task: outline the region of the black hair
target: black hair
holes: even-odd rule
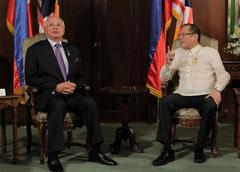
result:
[[[200,42],[201,38],[201,33],[200,29],[197,25],[193,24],[185,24],[181,26],[181,28],[185,26],[190,26],[190,29],[188,29],[192,32],[191,33],[199,35],[198,36],[198,42]]]

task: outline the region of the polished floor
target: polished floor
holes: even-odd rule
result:
[[[87,162],[87,155],[85,149],[81,147],[71,147],[70,149],[66,148],[60,155],[60,159],[66,172],[135,172],[175,172],[179,171],[208,172],[235,172],[240,170],[240,161],[237,157],[236,149],[233,145],[233,124],[220,124],[217,146],[218,146],[218,157],[214,159],[210,157],[210,150],[206,149],[205,151],[208,157],[207,162],[203,164],[195,164],[193,161],[193,153],[194,145],[190,143],[176,143],[173,147],[176,153],[177,160],[162,167],[155,167],[151,165],[153,159],[154,159],[159,155],[161,148],[161,144],[155,141],[156,132],[157,128],[157,124],[135,123],[130,124],[135,130],[138,143],[144,149],[144,153],[134,153],[129,149],[128,142],[124,142],[121,150],[118,155],[111,155],[108,145],[113,142],[114,138],[115,130],[119,124],[102,124],[102,126],[105,142],[103,145],[103,149],[110,157],[119,162],[119,165],[114,167],[106,166],[96,163]],[[19,128],[19,141],[20,159],[19,164],[16,165],[12,164],[12,138],[11,125],[7,126],[8,144],[8,151],[5,155],[0,151],[0,172],[40,172],[49,171],[45,164],[43,165],[39,164],[39,149],[37,144],[33,145],[31,153],[27,155],[25,147],[25,128]],[[179,137],[190,138],[196,135],[197,129],[186,129],[179,127],[177,129],[177,134]],[[74,140],[78,142],[84,142],[86,135],[85,129],[79,129],[74,132]],[[36,131],[33,127],[33,142],[37,143]]]

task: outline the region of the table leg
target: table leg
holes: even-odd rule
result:
[[[115,142],[111,144],[110,143],[111,153],[112,154],[116,154],[120,152],[118,151],[120,151],[123,138],[123,132],[124,132],[122,128],[123,127],[119,127],[116,129]]]
[[[2,123],[1,125],[2,135],[2,152],[5,153],[7,152],[7,148],[6,144],[7,146],[6,139],[6,130],[5,115],[5,110],[4,109],[0,112],[2,112],[2,116],[1,114],[2,120],[1,119]]]
[[[144,151],[138,147],[138,145],[135,138],[135,133],[133,129],[134,128],[129,127],[128,124],[128,95],[122,95],[122,108],[123,110],[122,117],[121,117],[123,121],[121,127],[117,128],[116,132],[115,141],[114,143],[110,144],[111,152],[113,154],[118,154],[121,148],[122,140],[126,141],[129,140],[129,142],[131,149],[132,150],[137,153],[143,153]]]
[[[120,153],[119,152],[121,148],[122,140],[126,141],[129,140],[129,142],[131,149],[132,150],[137,153],[143,153],[144,151],[138,147],[138,145],[135,138],[135,133],[133,129],[134,128],[129,127],[128,124],[129,123],[123,123],[121,127],[117,128],[116,132],[115,141],[114,143],[110,144],[111,149],[111,153],[114,154]]]
[[[137,153],[143,153],[144,151],[140,148],[139,147],[137,141],[136,143],[135,133],[133,129],[134,128],[128,127],[128,133],[129,143],[131,147],[132,150]]]
[[[12,127],[13,133],[13,162],[14,164],[18,163],[18,157],[19,159],[18,154],[18,140],[17,125],[18,117],[17,112],[17,108],[13,108],[13,119],[12,117],[13,121],[13,129]]]

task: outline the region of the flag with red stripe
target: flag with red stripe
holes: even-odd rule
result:
[[[174,42],[178,37],[179,32],[182,24],[189,23],[193,23],[193,19],[192,8],[191,0],[151,0],[151,18],[150,25],[151,23],[150,30],[150,44],[148,53],[148,57],[149,67],[146,86],[150,89],[150,94],[160,97],[162,96],[161,87],[162,84],[160,78],[160,71],[162,67],[165,63],[166,49],[166,35],[168,30],[171,25],[172,21],[172,17],[176,17],[176,23],[174,37]]]
[[[164,5],[164,11],[165,9],[164,16],[165,30],[166,33],[169,28],[171,24],[172,20],[172,12],[171,14],[172,10],[172,0],[165,0]]]
[[[8,28],[13,35],[14,37],[14,61],[13,84],[14,94],[20,95],[24,97],[24,88],[25,82],[24,83],[23,63],[23,55],[22,51],[23,47],[23,42],[27,37],[31,37],[32,35],[32,25],[31,8],[31,4],[30,0],[9,0],[8,9],[6,20]]]
[[[174,41],[178,39],[178,36],[180,31],[181,25],[189,23],[193,23],[193,18],[192,5],[191,0],[172,0],[172,13],[174,17],[175,17],[177,21],[175,31],[174,37]]]
[[[13,35],[14,31],[14,23],[15,7],[15,0],[9,0],[8,7],[7,16],[6,20],[7,26],[9,30]]]
[[[193,12],[191,0],[185,0],[185,8],[184,15],[183,24],[192,23],[193,23]]]
[[[149,67],[146,86],[150,89],[150,94],[155,95],[153,96],[161,97],[162,95],[161,88],[160,73],[161,67],[165,64],[166,46],[166,32],[169,27],[171,23],[171,0],[152,0],[151,9],[151,16],[150,37],[150,45],[148,55]]]

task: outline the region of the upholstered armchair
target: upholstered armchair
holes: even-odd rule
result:
[[[47,122],[47,114],[46,112],[36,111],[35,107],[34,106],[34,100],[36,95],[38,91],[37,89],[29,86],[27,86],[27,92],[29,96],[29,102],[28,100],[29,109],[31,116],[31,123],[37,128],[40,147],[40,163],[43,164],[44,162],[46,152],[45,137]],[[86,146],[87,145],[78,143],[73,143],[72,138],[72,130],[76,128],[77,127],[83,127],[80,125],[82,121],[79,121],[75,114],[71,112],[67,112],[67,113],[64,120],[64,128],[67,132],[67,144],[69,148],[72,144],[77,145],[75,144],[86,147]],[[23,55],[25,61],[26,50],[30,47],[30,46],[39,41],[46,39],[46,38],[45,34],[41,33],[40,33],[31,38],[28,38],[24,41],[23,46]],[[83,85],[82,90],[82,94],[88,95],[90,90],[90,87],[86,85]],[[29,152],[31,148],[31,145],[29,145]],[[66,42],[68,41],[66,40],[62,40]]]
[[[191,128],[198,127],[200,122],[201,117],[197,109],[191,108],[183,108],[185,109],[181,109],[176,112],[173,117],[172,128],[172,142],[174,143],[179,141],[183,141],[192,142],[188,140],[183,140],[177,139],[176,134],[176,125],[179,124],[183,127],[187,128]],[[214,159],[217,156],[216,145],[217,132],[218,128],[217,119],[217,114],[216,117],[214,121],[212,133],[210,140],[211,146],[211,154]],[[203,35],[202,34],[201,41],[201,45],[206,46],[212,47],[216,49],[218,49],[218,41],[216,40]],[[176,41],[173,46],[173,49],[175,49],[179,47],[180,46],[179,41]],[[171,90],[170,92],[171,92],[175,89],[174,88],[166,87],[166,91],[164,92]],[[168,84],[173,86],[175,84]],[[197,141],[195,140],[191,141],[193,142]]]

